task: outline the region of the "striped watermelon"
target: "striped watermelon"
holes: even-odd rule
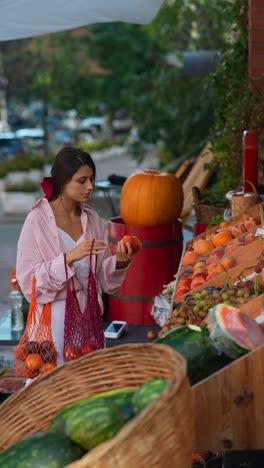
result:
[[[264,345],[264,334],[262,329],[254,319],[243,313],[238,308],[223,304],[219,304],[210,310],[208,317],[210,334],[210,339],[215,347],[220,351],[232,359],[236,359],[252,350]]]
[[[187,373],[192,385],[204,379],[225,366],[231,362],[230,358],[219,352],[216,349],[212,344],[209,338],[209,332],[207,328],[194,325],[184,325],[171,330],[164,335],[156,339],[154,343],[159,343],[168,345],[184,356],[187,362]]]
[[[74,408],[80,406],[85,409],[86,407],[86,403],[90,401],[105,402],[114,403],[118,408],[121,415],[123,419],[124,423],[126,422],[134,416],[134,410],[132,400],[132,398],[136,390],[137,389],[132,388],[124,387],[126,388],[117,389],[105,392],[90,396],[74,402],[64,407],[54,418],[49,428],[49,432],[61,433],[65,433],[66,422],[68,418],[73,412]]]
[[[38,432],[23,439],[2,452],[0,454],[0,466],[3,468],[24,468],[28,467],[51,468],[62,468],[80,458],[84,455],[85,451],[64,435],[60,434],[52,434],[44,432]]]
[[[166,379],[153,379],[148,381],[140,386],[138,390],[135,393],[133,397],[133,402],[135,413],[139,413],[144,410],[146,406],[147,406],[154,400],[169,386],[170,380]]]
[[[115,436],[125,423],[123,418],[118,408],[114,403],[92,400],[83,405],[81,404],[72,408],[71,412],[67,414],[65,428],[65,435],[78,445],[86,450],[90,450],[97,446],[103,442],[108,440]]]

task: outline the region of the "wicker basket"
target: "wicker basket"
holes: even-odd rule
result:
[[[158,344],[126,344],[95,352],[82,358],[67,363],[51,372],[36,379],[32,384],[16,393],[1,405],[0,418],[1,433],[0,440],[0,449],[4,449],[29,434],[47,429],[55,414],[66,405],[78,399],[101,392],[128,386],[136,388],[143,383],[153,378],[167,378],[173,380],[167,389],[140,414],[127,423],[113,439],[102,444],[69,466],[73,468],[93,467],[126,468],[130,466],[139,468],[152,467],[167,467],[190,468],[192,464],[192,455],[194,448],[194,411],[193,394],[186,373],[186,363],[184,358],[169,346]]]
[[[249,181],[247,181],[251,186],[253,191],[249,193],[240,192],[236,193],[233,194],[231,200],[231,208],[232,218],[233,218],[242,214],[243,213],[249,208],[259,203],[260,203],[261,199],[254,185]]]
[[[201,193],[198,187],[192,187],[193,199],[194,200],[193,205],[196,217],[196,222],[207,225],[211,223],[212,218],[219,215],[224,215],[224,212],[228,205],[225,203],[214,204],[210,204],[209,201],[207,203],[201,201]]]

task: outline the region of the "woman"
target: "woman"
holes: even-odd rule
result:
[[[74,283],[81,311],[84,311],[87,301],[87,290],[88,274],[90,266],[90,252],[93,238],[92,259],[96,261],[96,281],[100,299],[100,304],[103,314],[103,307],[101,295],[102,291],[109,294],[113,293],[118,290],[125,278],[127,269],[133,256],[131,245],[126,249],[122,240],[117,243],[116,254],[112,256],[108,246],[107,235],[107,223],[91,208],[84,204],[91,196],[94,190],[96,171],[95,165],[90,155],[82,150],[70,147],[65,147],[57,154],[51,170],[51,178],[47,178],[41,185],[47,197],[38,200],[33,206],[24,223],[18,243],[17,260],[16,264],[18,281],[21,289],[27,300],[31,301],[33,276],[36,278],[36,299],[40,310],[42,304],[51,303],[51,316],[53,340],[58,354],[57,364],[62,364],[65,360],[63,351],[66,293],[66,267],[69,280]],[[93,261],[93,272],[95,262]]]

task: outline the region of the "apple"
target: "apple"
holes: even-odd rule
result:
[[[182,278],[184,279],[180,279],[178,283],[177,288],[178,289],[179,289],[181,285],[181,287],[186,287],[186,288],[190,287],[191,282],[192,280],[192,278]]]
[[[80,350],[77,346],[73,345],[70,345],[66,347],[64,351],[64,357],[69,361],[78,358],[80,355]]]
[[[191,290],[195,289],[202,285],[206,282],[206,279],[204,278],[196,278],[192,281],[191,286]]]
[[[40,373],[43,374],[56,368],[56,364],[54,363],[48,362],[44,364],[40,369]]]
[[[85,342],[83,346],[81,348],[80,353],[82,356],[90,353],[96,350],[96,348],[94,344],[90,342],[86,341],[88,342]]]
[[[222,273],[218,271],[214,271],[210,273],[209,273],[206,279],[206,283],[207,282],[215,278],[221,274]]]
[[[244,221],[244,224],[246,231],[249,231],[254,228],[257,227],[257,222],[255,218],[253,217],[249,217],[248,219]]]
[[[237,265],[237,261],[233,258],[229,256],[225,257],[224,257],[221,262],[222,266],[227,270],[228,270],[236,266]]]
[[[15,349],[15,355],[18,360],[20,360],[24,361],[26,359],[27,355],[27,353],[25,349],[25,346],[21,345],[18,344]]]
[[[253,232],[249,232],[245,237],[245,244],[248,244],[254,241],[255,241],[256,237],[255,235],[255,231]]]
[[[203,280],[202,281],[206,279],[208,272],[206,271],[207,272],[202,272],[197,274],[193,276],[192,283],[196,281],[196,282],[198,281],[199,283],[199,280]]]
[[[38,371],[43,366],[43,362],[40,355],[35,353],[31,354],[29,354],[25,360],[26,366],[28,370],[33,372]]]
[[[192,277],[193,278],[198,275],[201,274],[205,274],[203,273],[207,274],[207,269],[208,271],[207,267],[200,267],[194,271]]]
[[[176,290],[174,294],[174,300],[177,299],[182,296],[186,294],[190,291],[190,288],[180,288]]]
[[[141,248],[142,247],[142,243],[141,242],[137,236],[127,235],[125,235],[122,239],[122,240],[124,243],[126,249],[127,251],[127,244],[129,243],[131,246],[133,253],[137,253]]]

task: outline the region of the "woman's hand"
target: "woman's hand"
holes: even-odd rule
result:
[[[66,262],[69,267],[72,263],[83,258],[87,257],[90,253],[91,248],[93,240],[84,240],[73,249],[66,254]],[[99,255],[97,254],[103,253],[106,248],[106,243],[102,240],[94,240],[94,246],[93,244],[92,254],[95,255]]]
[[[116,269],[123,269],[127,267],[130,263],[133,256],[134,255],[130,243],[127,243],[125,248],[125,246],[123,240],[121,240],[117,243],[116,256]]]

